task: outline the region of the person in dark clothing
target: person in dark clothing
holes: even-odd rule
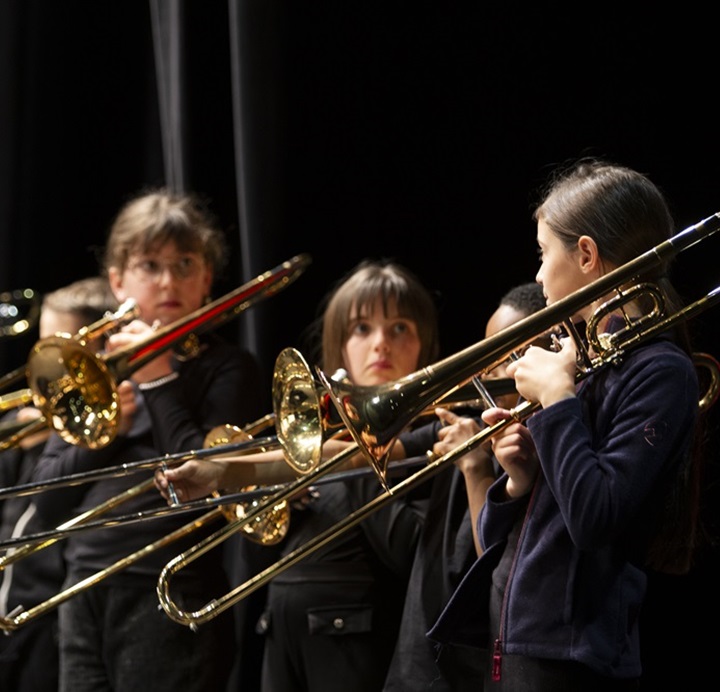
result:
[[[426,634],[477,555],[475,523],[487,489],[497,476],[490,453],[481,446],[471,453],[465,455],[430,480],[429,499],[412,565],[398,640],[383,692],[482,690],[484,670],[475,650],[467,647],[445,647],[442,659],[438,662],[435,647]],[[429,449],[439,457],[452,450],[481,430],[483,425],[478,415],[464,409],[458,411],[439,408],[438,421],[401,434],[398,439],[396,455],[410,457],[421,456]],[[489,337],[543,307],[545,303],[541,287],[536,282],[517,286],[505,294],[486,324],[485,336]],[[518,397],[513,394],[495,397],[496,404],[511,408]],[[505,365],[500,365],[487,375],[486,380],[505,377]]]
[[[47,601],[61,590],[65,573],[60,543],[12,562],[0,558],[0,621],[8,620],[8,636],[0,636],[0,689],[21,692],[56,692],[58,685],[57,613],[53,609],[39,619],[16,627],[16,615]],[[105,277],[89,277],[72,283],[43,296],[39,321],[39,338],[44,339],[59,333],[73,335],[116,309],[117,302]],[[48,423],[41,431],[22,436],[15,445],[0,454],[0,487],[6,488],[30,482],[34,468],[51,431]],[[0,540],[13,539],[42,530],[36,514],[34,498],[28,495],[5,499],[1,505]],[[41,416],[41,411],[30,403],[7,413],[2,420],[2,424],[30,424]],[[11,548],[4,555],[13,555]]]
[[[59,609],[60,691],[135,689],[175,689],[224,692],[235,652],[233,615],[229,611],[196,631],[173,621],[160,609],[155,588],[161,568],[173,557],[218,528],[211,525],[148,554],[63,603]],[[252,354],[211,333],[200,337],[192,350],[167,349],[117,385],[121,416],[116,437],[98,450],[69,444],[58,435],[51,436],[36,466],[35,481],[203,448],[208,432],[221,425],[242,426],[262,415],[258,363]],[[173,324],[199,309],[210,296],[212,284],[226,257],[223,234],[214,226],[207,209],[193,195],[176,195],[165,190],[153,190],[131,199],[120,211],[113,224],[105,247],[104,268],[117,300],[136,299],[141,316],[107,338],[107,352],[148,342],[155,327]],[[74,534],[64,543],[68,586],[95,574],[190,522],[193,515],[169,516],[160,519]],[[37,501],[38,514],[52,527],[135,486],[153,474],[149,471],[43,493]],[[180,573],[174,581],[175,598],[190,610],[228,590],[221,551],[212,551]],[[155,491],[139,494],[112,511],[123,514],[165,505]]]
[[[464,578],[428,635],[442,646],[452,641],[492,652],[485,679],[485,690],[553,692],[568,690],[608,691],[638,689],[641,667],[639,628],[649,569],[685,572],[696,544],[697,475],[703,457],[694,454],[699,395],[697,379],[683,325],[629,349],[622,358],[577,382],[577,343],[565,337],[555,351],[531,347],[507,369],[522,397],[541,406],[524,424],[513,421],[492,439],[493,451],[504,472],[488,491],[478,524],[483,553]],[[667,239],[673,232],[673,220],[660,190],[645,176],[628,168],[598,161],[584,161],[555,177],[535,213],[541,264],[537,277],[550,306]],[[625,304],[622,318],[612,311],[600,321],[598,333],[611,334],[648,311],[641,295]],[[654,282],[662,292],[672,313],[680,304],[663,265],[640,279]],[[493,407],[482,414],[488,425],[510,418],[508,410]],[[587,323],[601,299],[567,317]]]
[[[402,554],[383,549],[377,552],[362,522],[271,580],[268,589],[268,607],[259,624],[266,634],[262,689],[266,692],[342,690],[362,692],[381,690],[396,641],[409,571],[420,524],[422,501],[408,498],[380,511],[373,521],[382,523],[387,535],[387,544],[400,546]],[[344,369],[351,383],[372,386],[400,378],[433,361],[439,353],[436,310],[433,297],[408,270],[394,262],[362,262],[328,294],[322,315],[322,366],[328,373]],[[171,480],[181,501],[202,496],[215,489],[270,484],[295,479],[295,474],[279,453],[267,452],[234,462],[191,461],[156,476],[159,489],[167,495],[167,482]],[[283,556],[290,553],[350,514],[358,480],[323,484],[294,502],[288,534],[281,545]],[[331,455],[350,444],[344,440],[327,441],[323,446],[323,455]],[[373,478],[369,484],[379,489],[379,479]],[[366,464],[358,453],[358,463]]]

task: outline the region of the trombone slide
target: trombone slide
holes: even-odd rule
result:
[[[149,554],[174,542],[188,535],[208,523],[224,516],[222,509],[217,508],[150,544],[140,549],[100,571],[82,580],[43,602],[27,610],[17,608],[5,617],[0,617],[0,629],[8,633],[17,629],[32,620],[54,609],[75,595],[95,585],[110,576],[133,564]]]

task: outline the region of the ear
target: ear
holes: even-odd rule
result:
[[[599,252],[596,242],[590,237],[586,235],[581,235],[577,241],[578,258],[579,267],[583,273],[587,274],[597,270],[601,267]]]
[[[122,273],[117,267],[110,267],[108,270],[108,280],[112,291],[119,303],[124,302],[128,297],[123,287],[122,277]]]

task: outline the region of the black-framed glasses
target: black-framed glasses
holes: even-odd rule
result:
[[[148,283],[154,283],[159,282],[165,271],[169,270],[174,279],[179,280],[185,280],[196,277],[199,273],[202,267],[202,262],[198,259],[192,256],[184,256],[172,261],[164,261],[148,258],[136,260],[128,264],[128,271],[133,272],[138,279]]]

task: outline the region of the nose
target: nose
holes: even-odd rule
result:
[[[165,264],[160,268],[158,276],[158,283],[163,284],[172,283],[176,278],[176,274],[173,265],[169,264]]]
[[[542,278],[542,273],[543,269],[542,265],[541,265],[536,274],[535,279],[536,283],[537,283],[542,286],[543,283]]]
[[[374,339],[374,348],[379,351],[383,351],[386,352],[390,350],[389,341],[386,333],[384,329],[379,328],[375,331],[373,339]]]

